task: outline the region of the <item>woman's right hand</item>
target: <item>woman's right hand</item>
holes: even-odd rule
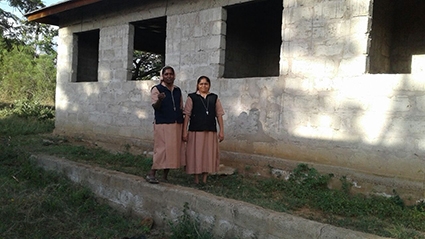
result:
[[[159,100],[163,100],[166,96],[164,92],[158,94],[158,98]]]

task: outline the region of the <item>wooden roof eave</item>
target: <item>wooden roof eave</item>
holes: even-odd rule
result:
[[[33,21],[47,24],[59,26],[60,20],[63,13],[74,10],[81,7],[87,6],[87,5],[102,1],[103,0],[71,0],[63,2],[56,4],[24,14],[28,21]]]

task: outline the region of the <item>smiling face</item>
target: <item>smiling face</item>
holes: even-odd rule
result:
[[[174,82],[175,78],[175,74],[173,69],[169,68],[168,68],[164,70],[162,74],[162,79],[165,84],[169,86],[172,86]]]
[[[197,88],[199,92],[204,94],[209,93],[210,85],[210,84],[206,78],[202,78],[198,81]]]

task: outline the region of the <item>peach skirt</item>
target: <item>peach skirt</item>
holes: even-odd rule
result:
[[[219,156],[219,150],[218,143],[217,132],[206,131],[198,132],[188,131],[188,138],[186,156],[186,173],[190,174],[213,173],[217,172],[219,168],[220,161]]]
[[[179,168],[185,165],[185,146],[182,142],[182,124],[154,124],[154,147],[153,162],[152,169],[172,169]]]

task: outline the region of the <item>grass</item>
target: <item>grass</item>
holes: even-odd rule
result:
[[[177,223],[170,222],[171,234],[170,239],[208,239],[215,238],[210,229],[202,228],[200,222],[197,217],[192,217],[189,212],[189,204],[185,202],[184,206],[183,213],[178,219]]]
[[[154,235],[149,228],[141,224],[142,219],[119,213],[97,199],[90,190],[81,186],[74,184],[61,175],[53,172],[47,172],[37,167],[29,160],[31,149],[41,150],[44,148],[42,140],[46,134],[51,132],[54,126],[52,119],[45,119],[41,120],[37,116],[25,117],[10,113],[10,109],[4,107],[0,112],[0,238],[124,238],[135,238],[139,235],[152,234],[151,238],[163,238],[161,234]],[[81,152],[78,147],[65,146],[62,150],[72,149],[69,153]]]
[[[151,159],[140,155],[133,155],[127,152],[111,153],[103,149],[85,145],[77,139],[57,137],[50,134],[53,128],[52,119],[41,119],[36,116],[28,118],[7,113],[3,109],[0,113],[0,183],[0,207],[0,238],[25,238],[29,235],[33,238],[44,238],[48,235],[59,238],[97,238],[115,238],[147,232],[146,228],[141,228],[138,220],[118,213],[97,202],[91,193],[85,189],[70,183],[59,175],[43,172],[28,163],[29,152],[54,155],[135,175],[144,176],[150,169]],[[406,206],[397,194],[392,197],[354,195],[350,194],[350,185],[345,178],[341,178],[342,190],[328,189],[327,184],[333,175],[322,175],[308,165],[300,164],[292,173],[289,180],[248,177],[238,174],[227,176],[210,176],[208,184],[199,186],[193,184],[193,178],[178,169],[170,172],[171,183],[199,189],[216,195],[243,201],[281,212],[285,212],[321,222],[387,237],[400,238],[425,238],[425,202],[412,206]],[[214,238],[206,232],[202,232],[205,237],[200,237],[200,230],[197,226],[196,219],[190,218],[185,213],[178,224],[172,225],[172,238]],[[187,228],[183,225],[194,225]]]
[[[2,144],[0,158],[1,165],[0,170],[0,238],[121,238],[126,235],[137,235],[147,230],[140,225],[140,219],[134,218],[118,213],[105,204],[99,203],[91,192],[86,188],[73,184],[63,176],[50,172],[46,172],[36,167],[28,159],[29,154],[21,151],[20,145]]]

